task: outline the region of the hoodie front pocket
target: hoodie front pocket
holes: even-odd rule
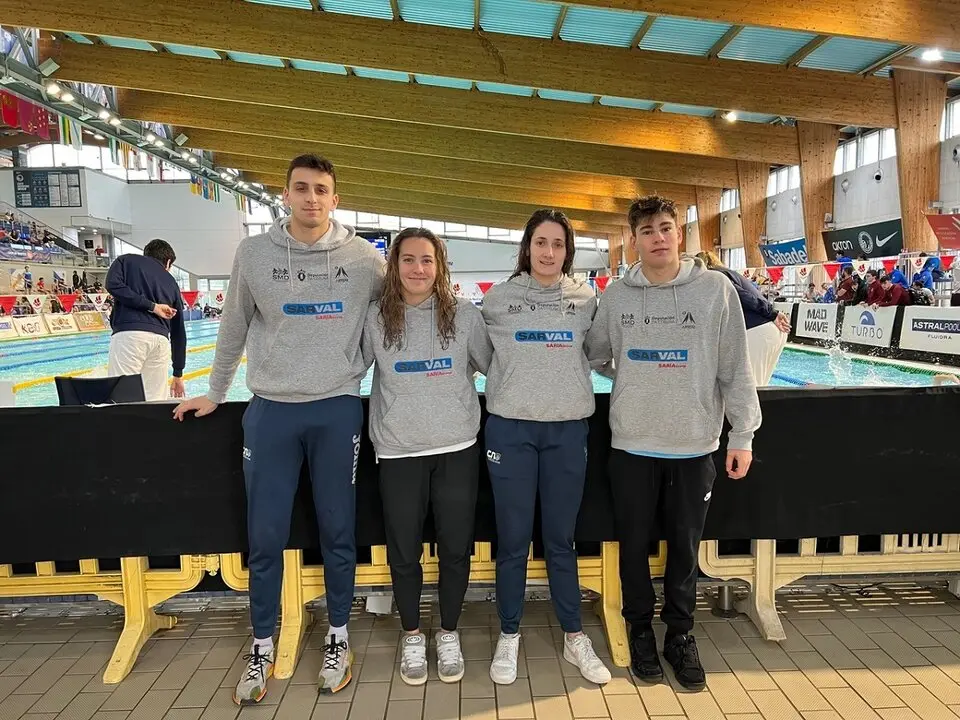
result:
[[[397,396],[385,413],[381,421],[383,438],[386,443],[396,448],[417,447],[443,447],[467,440],[477,420],[473,411],[469,410],[460,399],[452,395],[435,395],[410,394]]]
[[[610,428],[614,435],[630,438],[653,437],[667,441],[674,440],[680,445],[711,438],[711,427],[703,408],[690,388],[685,387],[675,388],[675,394],[668,393],[653,383],[648,382],[641,386],[626,386],[613,398],[610,413]]]

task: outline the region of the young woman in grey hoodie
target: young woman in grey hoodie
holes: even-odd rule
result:
[[[430,505],[438,537],[440,628],[435,637],[440,681],[457,683],[464,675],[464,663],[457,627],[469,576],[479,469],[477,438],[480,421],[480,407],[473,379],[474,369],[486,373],[492,351],[482,317],[470,301],[453,296],[444,243],[427,229],[409,227],[398,234],[390,250],[382,296],[368,310],[361,344],[365,362],[376,362],[370,400],[369,429],[380,467],[380,485],[393,590],[405,633],[402,640],[401,680],[410,685],[424,685],[428,676],[426,639],[420,631],[419,607],[422,588],[421,559],[424,522]]]
[[[580,614],[580,592],[574,531],[584,488],[587,457],[587,419],[596,409],[584,342],[597,306],[594,289],[570,277],[575,249],[573,228],[563,213],[555,210],[538,210],[528,221],[521,242],[516,270],[508,280],[491,288],[484,297],[483,314],[495,350],[485,390],[489,415],[485,429],[487,460],[495,501],[498,539],[497,554],[497,601],[501,632],[489,674],[496,684],[515,682],[528,552],[532,537],[536,497],[540,496],[543,537],[551,594],[558,619],[565,633],[564,658],[578,667],[584,678],[599,685],[610,681],[611,674],[593,650],[591,640],[583,633]]]

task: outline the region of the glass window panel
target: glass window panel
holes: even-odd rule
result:
[[[422,220],[418,218],[401,217],[401,221],[400,223],[402,228],[411,228],[409,227],[417,228],[422,226]]]
[[[852,141],[844,144],[844,160],[843,171],[848,172],[854,170],[856,167],[857,147],[857,141]]]
[[[833,174],[836,176],[842,174],[843,170],[844,154],[844,149],[842,145],[837,147],[835,157]]]
[[[788,188],[788,168],[781,168],[777,170],[777,192],[778,194],[787,190]]]
[[[800,166],[791,166],[789,169],[789,189],[795,189],[800,187]]]
[[[380,215],[380,228],[387,230],[400,230],[400,218],[396,216]]]
[[[881,159],[884,159],[896,156],[896,142],[895,131],[892,129],[883,129],[881,136]]]
[[[518,243],[522,241],[523,231],[519,230],[511,230],[510,232],[509,239],[513,242]]]
[[[444,221],[424,220],[422,227],[431,231],[438,235],[444,234]]]
[[[379,214],[373,213],[357,212],[357,225],[379,227]]]
[[[97,170],[102,170],[100,150],[99,146],[84,145],[81,153],[80,162],[85,167]]]
[[[880,136],[879,132],[872,132],[862,136],[860,141],[862,157],[861,162],[862,165],[870,165],[879,162]]]
[[[449,223],[445,223],[445,230],[446,234],[464,235],[466,232],[466,225],[457,223],[451,223],[447,222]]]
[[[44,144],[30,148],[27,152],[27,163],[28,167],[51,167],[54,165],[53,160],[53,146],[50,144]]]
[[[466,233],[468,237],[473,238],[487,238],[487,226],[482,226],[468,225]]]
[[[491,226],[488,230],[489,237],[504,238],[509,238],[511,232],[509,229],[501,228],[492,228]]]

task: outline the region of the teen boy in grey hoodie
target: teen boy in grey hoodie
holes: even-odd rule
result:
[[[292,217],[278,219],[267,234],[245,238],[237,250],[219,331],[208,395],[183,402],[173,413],[178,420],[193,410],[200,418],[224,402],[246,345],[248,387],[254,395],[244,415],[243,465],[247,491],[251,618],[254,634],[253,646],[234,696],[237,704],[258,703],[264,696],[275,658],[273,638],[277,620],[283,566],[282,553],[288,539],[293,503],[304,459],[310,471],[324,562],[326,593],[330,626],[319,683],[320,692],[336,692],[351,682],[351,657],[346,626],[353,598],[355,567],[355,461],[362,421],[359,387],[367,368],[360,351],[361,332],[368,305],[381,291],[384,261],[371,244],[329,216],[337,204],[335,169],[329,161],[314,155],[301,155],[291,162],[283,195]]]
[[[408,228],[399,233],[391,247],[382,297],[367,312],[362,344],[365,363],[376,361],[370,400],[369,432],[380,464],[380,483],[392,585],[403,629],[400,677],[407,684],[417,686],[427,682],[426,637],[420,632],[421,564],[423,529],[428,507],[432,506],[439,554],[439,599],[441,626],[435,637],[440,681],[451,683],[462,679],[465,667],[457,627],[469,578],[479,467],[477,440],[481,411],[473,378],[474,368],[486,373],[492,351],[480,313],[468,300],[455,298],[451,288],[444,244],[433,232],[422,228]]]
[[[716,473],[712,453],[718,449],[724,414],[731,423],[725,468],[732,479],[744,478],[752,460],[752,438],[762,419],[748,355],[744,317],[734,288],[721,275],[707,271],[701,261],[680,256],[681,233],[674,202],[655,196],[637,199],[627,215],[640,260],[603,294],[587,343],[590,360],[613,360],[616,374],[608,414],[613,438],[609,469],[613,493],[616,529],[620,543],[623,614],[631,626],[630,644],[633,673],[643,681],[660,682],[662,673],[651,623],[656,599],[649,572],[648,546],[654,527],[660,526],[668,545],[662,618],[667,627],[663,653],[683,687],[700,691],[706,683],[693,635],[698,550]]]

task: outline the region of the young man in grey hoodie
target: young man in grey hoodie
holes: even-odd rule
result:
[[[631,669],[640,680],[659,682],[663,676],[652,625],[656,598],[649,573],[648,548],[655,527],[660,526],[669,547],[661,618],[667,626],[663,652],[682,686],[695,691],[705,688],[705,677],[693,635],[698,550],[716,474],[712,454],[718,449],[724,414],[732,425],[727,446],[726,471],[733,480],[745,477],[752,460],[752,438],[762,419],[748,354],[745,321],[735,289],[720,274],[709,272],[699,260],[680,257],[681,232],[674,202],[655,196],[637,199],[627,215],[640,260],[603,294],[586,344],[590,361],[612,360],[615,374],[609,414],[613,448],[609,466],[620,555],[624,618],[630,623]]]
[[[275,658],[273,638],[277,621],[283,566],[282,554],[289,537],[292,508],[303,461],[307,461],[312,483],[324,563],[327,604],[330,624],[319,682],[320,692],[335,693],[350,683],[352,658],[346,626],[353,598],[355,570],[355,476],[363,413],[360,398],[360,381],[367,370],[360,350],[361,332],[369,303],[381,292],[384,261],[371,244],[330,216],[337,204],[335,168],[327,159],[305,154],[291,161],[283,196],[292,216],[278,219],[268,233],[244,239],[237,250],[222,316],[208,395],[187,400],[173,411],[177,420],[193,410],[199,418],[212,412],[225,400],[246,344],[248,388],[254,395],[244,415],[243,465],[247,492],[251,618],[255,639],[234,697],[238,704],[258,703],[264,696]]]

